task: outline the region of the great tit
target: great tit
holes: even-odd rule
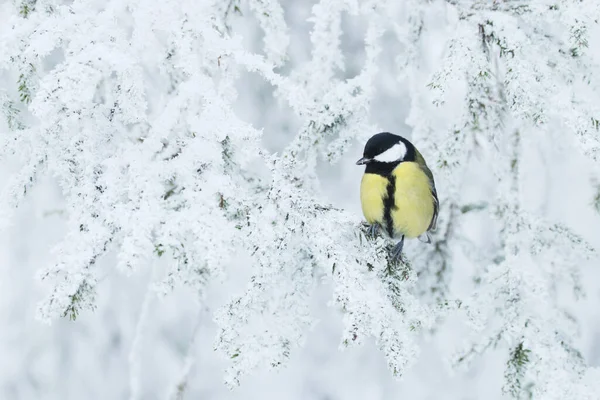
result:
[[[360,188],[360,196],[363,214],[370,225],[370,233],[374,236],[381,227],[387,236],[393,239],[400,239],[392,251],[392,260],[400,260],[405,237],[418,238],[427,243],[431,242],[430,231],[435,230],[439,206],[433,175],[422,156],[412,143],[403,137],[387,132],[374,134],[366,143],[362,158],[355,163],[359,165],[366,165]]]

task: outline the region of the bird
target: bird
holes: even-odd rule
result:
[[[360,197],[362,210],[365,218],[370,225],[369,234],[375,236],[381,228],[385,235],[393,240],[400,239],[391,251],[393,261],[400,261],[405,238],[416,238],[427,243],[431,243],[430,232],[436,229],[439,207],[439,203],[433,175],[423,157],[413,144],[404,137],[387,132],[381,132],[372,136],[365,144],[362,158],[357,161],[355,165],[366,165],[360,188]]]

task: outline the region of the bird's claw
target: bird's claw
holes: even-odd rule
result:
[[[391,252],[391,260],[394,262],[403,262],[402,252],[403,248],[404,240],[404,235],[401,240],[394,246]]]
[[[376,224],[371,225],[368,230],[367,232],[367,236],[373,238],[375,238],[377,235],[379,231],[379,224],[375,223]]]

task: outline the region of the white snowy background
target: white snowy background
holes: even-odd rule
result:
[[[210,285],[202,302],[191,287],[181,286],[164,296],[157,295],[153,285],[160,267],[152,263],[126,274],[116,268],[118,258],[113,250],[99,260],[96,310],[83,310],[75,321],[56,317],[49,325],[37,319],[39,302],[48,294],[48,287],[41,283],[37,275],[55,256],[52,250],[66,235],[66,207],[61,188],[50,173],[42,176],[10,219],[10,225],[0,228],[0,400],[49,399],[167,399],[174,394],[180,381],[186,383],[183,399],[288,399],[341,400],[364,399],[459,400],[502,399],[507,348],[490,349],[467,368],[452,371],[447,360],[450,348],[460,345],[467,329],[458,318],[448,317],[433,336],[423,335],[418,343],[422,352],[400,381],[394,378],[373,338],[366,339],[361,346],[339,349],[343,326],[341,312],[331,305],[332,292],[331,281],[325,278],[310,301],[311,314],[317,321],[305,338],[303,346],[292,350],[287,363],[276,371],[264,367],[243,376],[240,386],[231,389],[223,383],[229,360],[214,349],[218,332],[212,313],[245,290],[250,274],[243,259],[236,261],[224,281]],[[576,155],[572,142],[563,139],[558,123],[553,133],[530,137],[521,156],[523,203],[552,221],[564,223],[595,247],[600,249],[600,216],[590,204],[595,194],[590,179],[591,162]],[[406,122],[411,106],[411,84],[426,83],[429,75],[440,65],[452,23],[445,6],[429,13],[421,49],[424,62],[417,75],[399,80],[394,62],[405,49],[394,37],[385,34],[368,115],[371,126],[412,138],[411,128]],[[263,132],[262,142],[269,151],[281,152],[301,127],[301,122],[285,103],[274,97],[273,87],[257,73],[243,72],[236,82],[238,97],[233,107],[237,116]],[[579,322],[579,334],[574,342],[588,367],[600,367],[600,275],[598,257],[581,263],[581,282],[588,296],[571,307]],[[361,155],[363,142],[353,139],[352,146],[335,165],[319,160],[320,192],[324,200],[361,218],[358,191],[362,168],[353,164]],[[309,20],[315,1],[281,1],[290,37],[286,69],[291,71],[311,58],[310,32],[313,25]],[[341,44],[345,65],[342,78],[356,77],[365,63],[364,37],[367,27],[362,17],[343,14]],[[232,26],[249,51],[260,53],[265,35],[245,3],[240,6],[243,15]],[[492,189],[485,187],[487,167],[472,164],[463,183],[464,196],[474,203],[488,200]],[[472,265],[454,261],[450,285],[451,297],[465,299],[471,294]],[[462,233],[486,241],[486,218],[474,217],[461,225]],[[21,167],[19,163],[7,156],[0,164],[0,187]],[[446,93],[446,104],[463,102],[461,91]],[[413,240],[406,244],[409,254],[417,254],[425,244]],[[0,3],[0,24],[8,19],[9,2]],[[0,83],[9,87],[9,74],[0,75]],[[441,111],[430,118],[443,121],[447,116]],[[600,47],[591,45],[588,50],[600,57]],[[152,7],[151,2],[139,2],[140,6]],[[594,31],[596,45],[600,36]],[[600,391],[590,398],[600,398]]]

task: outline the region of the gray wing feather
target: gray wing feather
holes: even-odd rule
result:
[[[428,167],[422,155],[415,149],[416,155],[416,161],[419,166],[427,176],[429,180],[431,191],[434,202],[434,211],[432,219],[427,231],[434,231],[437,226],[437,221],[439,209],[439,202],[436,189],[433,175],[431,171]]]

